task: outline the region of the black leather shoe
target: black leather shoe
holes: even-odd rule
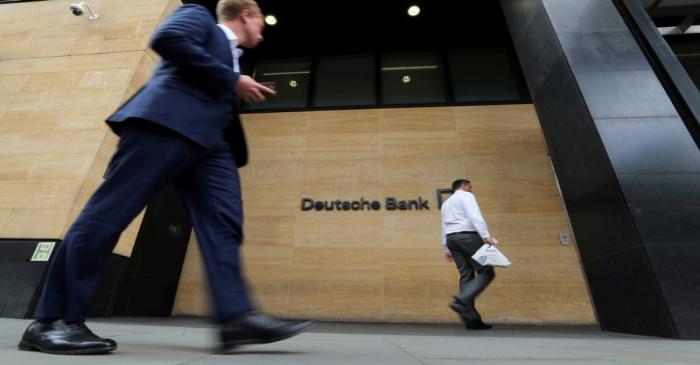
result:
[[[220,335],[222,351],[226,351],[240,345],[270,343],[286,339],[298,334],[315,323],[311,321],[281,321],[265,315],[254,313],[247,313],[233,320],[225,322],[222,326]]]
[[[465,327],[466,329],[475,330],[485,330],[490,329],[494,326],[484,323],[483,321],[479,320],[477,321],[465,322]]]
[[[477,311],[473,304],[467,304],[456,298],[454,300],[449,306],[452,310],[459,314],[462,319],[467,322],[481,321],[481,317]]]
[[[491,329],[493,326],[483,322],[480,315],[472,303],[466,303],[456,298],[455,297],[453,303],[450,304],[450,308],[459,314],[464,324],[466,329],[475,330],[480,330]]]
[[[30,351],[38,351],[51,354],[63,354],[68,355],[91,354],[105,353],[113,351],[118,347],[114,340],[102,338],[90,331],[84,323],[76,324],[68,324],[61,320],[57,320],[52,322],[42,323],[35,321],[30,324],[24,333],[18,347],[19,350]]]

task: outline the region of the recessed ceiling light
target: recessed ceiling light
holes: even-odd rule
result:
[[[421,11],[420,7],[416,5],[413,5],[408,8],[408,14],[413,17],[417,16],[420,12]]]
[[[295,88],[299,85],[298,84],[296,80],[293,80],[289,81],[289,86],[293,88]]]
[[[408,75],[404,75],[402,78],[402,82],[406,84],[411,82],[411,77]]]
[[[277,24],[277,18],[273,15],[267,15],[264,20],[267,25],[273,26]]]

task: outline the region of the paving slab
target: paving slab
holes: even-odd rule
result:
[[[700,341],[686,341],[603,332],[594,327],[540,326],[499,326],[487,331],[466,331],[459,325],[449,325],[323,322],[297,337],[271,344],[244,346],[229,354],[219,354],[214,350],[216,327],[200,318],[113,318],[92,320],[87,323],[96,334],[115,339],[119,345],[118,351],[107,355],[65,356],[19,351],[15,348],[22,332],[31,321],[0,318],[0,365],[46,364],[57,365],[109,364],[132,365],[202,365],[235,364],[258,365],[276,364],[293,365],[389,365],[516,364],[565,364],[694,365],[700,363]]]

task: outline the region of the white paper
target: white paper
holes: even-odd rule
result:
[[[471,257],[476,261],[483,266],[494,266],[507,267],[511,265],[511,262],[493,245],[485,244]]]
[[[33,255],[30,261],[49,261],[50,257],[55,245],[55,242],[39,242],[36,247]]]

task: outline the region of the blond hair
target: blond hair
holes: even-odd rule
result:
[[[262,12],[255,0],[220,0],[217,5],[216,12],[219,21],[228,21],[237,19],[244,10],[248,10],[255,16],[262,16]]]

